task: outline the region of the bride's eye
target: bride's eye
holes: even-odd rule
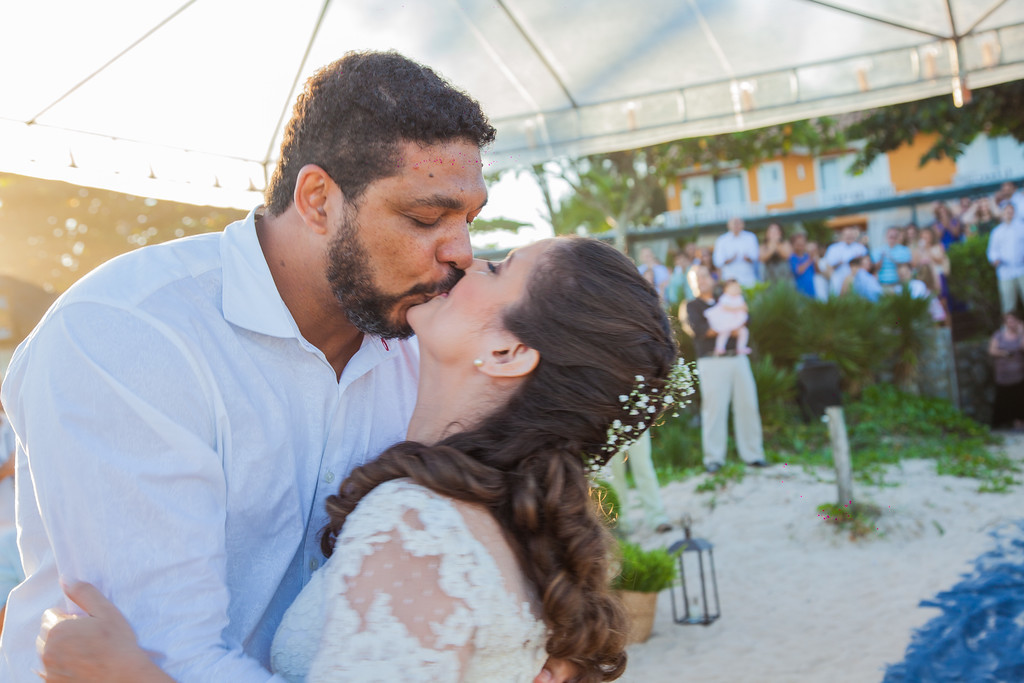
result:
[[[497,274],[498,269],[497,269],[496,265],[492,262],[488,261],[487,264],[488,269],[491,274]]]

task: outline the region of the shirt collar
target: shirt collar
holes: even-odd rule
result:
[[[262,215],[262,207],[256,207],[243,219],[227,226],[221,236],[221,255],[223,275],[222,303],[225,319],[230,323],[261,334],[286,338],[300,336],[296,325],[277,289],[257,237],[255,221],[258,212]]]
[[[293,317],[279,294],[257,236],[255,222],[257,215],[262,215],[264,207],[256,207],[243,219],[227,226],[221,236],[221,253],[223,276],[222,304],[225,318],[230,323],[261,334],[284,338],[297,338],[308,344],[302,336]],[[383,340],[377,336],[365,335],[358,355],[361,362],[369,362],[369,366],[361,367],[362,363],[350,363],[357,374],[362,374],[379,361],[392,356],[398,340]]]

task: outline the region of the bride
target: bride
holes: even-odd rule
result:
[[[543,241],[515,251],[502,263],[477,262],[451,291],[409,311],[408,318],[422,350],[418,397],[406,441],[389,448],[378,459],[354,470],[327,504],[330,521],[321,538],[324,551],[331,559],[315,574],[284,617],[270,655],[275,673],[289,681],[531,681],[549,657],[573,663],[580,681],[616,680],[624,671],[626,622],[621,607],[609,590],[611,543],[590,499],[586,470],[598,467],[643,430],[674,400],[676,346],[657,294],[625,256],[597,240],[569,237]],[[51,665],[86,642],[96,680],[169,681],[134,645],[130,630],[111,607],[101,618],[68,621],[59,642],[46,642],[47,680],[90,680],[84,669],[65,678],[51,676]],[[126,666],[130,657],[146,660],[147,672]],[[99,648],[99,631],[113,644]]]

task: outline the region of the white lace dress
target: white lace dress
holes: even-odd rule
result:
[[[284,616],[271,648],[271,668],[289,681],[331,682],[404,681],[532,681],[544,665],[546,629],[534,614],[539,613],[534,592],[522,575],[496,521],[481,507],[452,500],[404,479],[381,484],[363,499],[349,517],[337,541],[334,554],[313,577]]]

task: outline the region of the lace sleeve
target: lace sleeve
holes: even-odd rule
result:
[[[527,608],[511,600],[502,580],[501,571],[467,527],[451,501],[411,484],[382,485],[361,501],[344,526],[330,562],[325,567],[326,625],[307,680],[312,681],[462,681],[477,650],[481,627],[490,632],[494,620],[528,625],[507,635],[519,636],[536,625]],[[515,615],[501,608],[501,604],[513,604]]]

